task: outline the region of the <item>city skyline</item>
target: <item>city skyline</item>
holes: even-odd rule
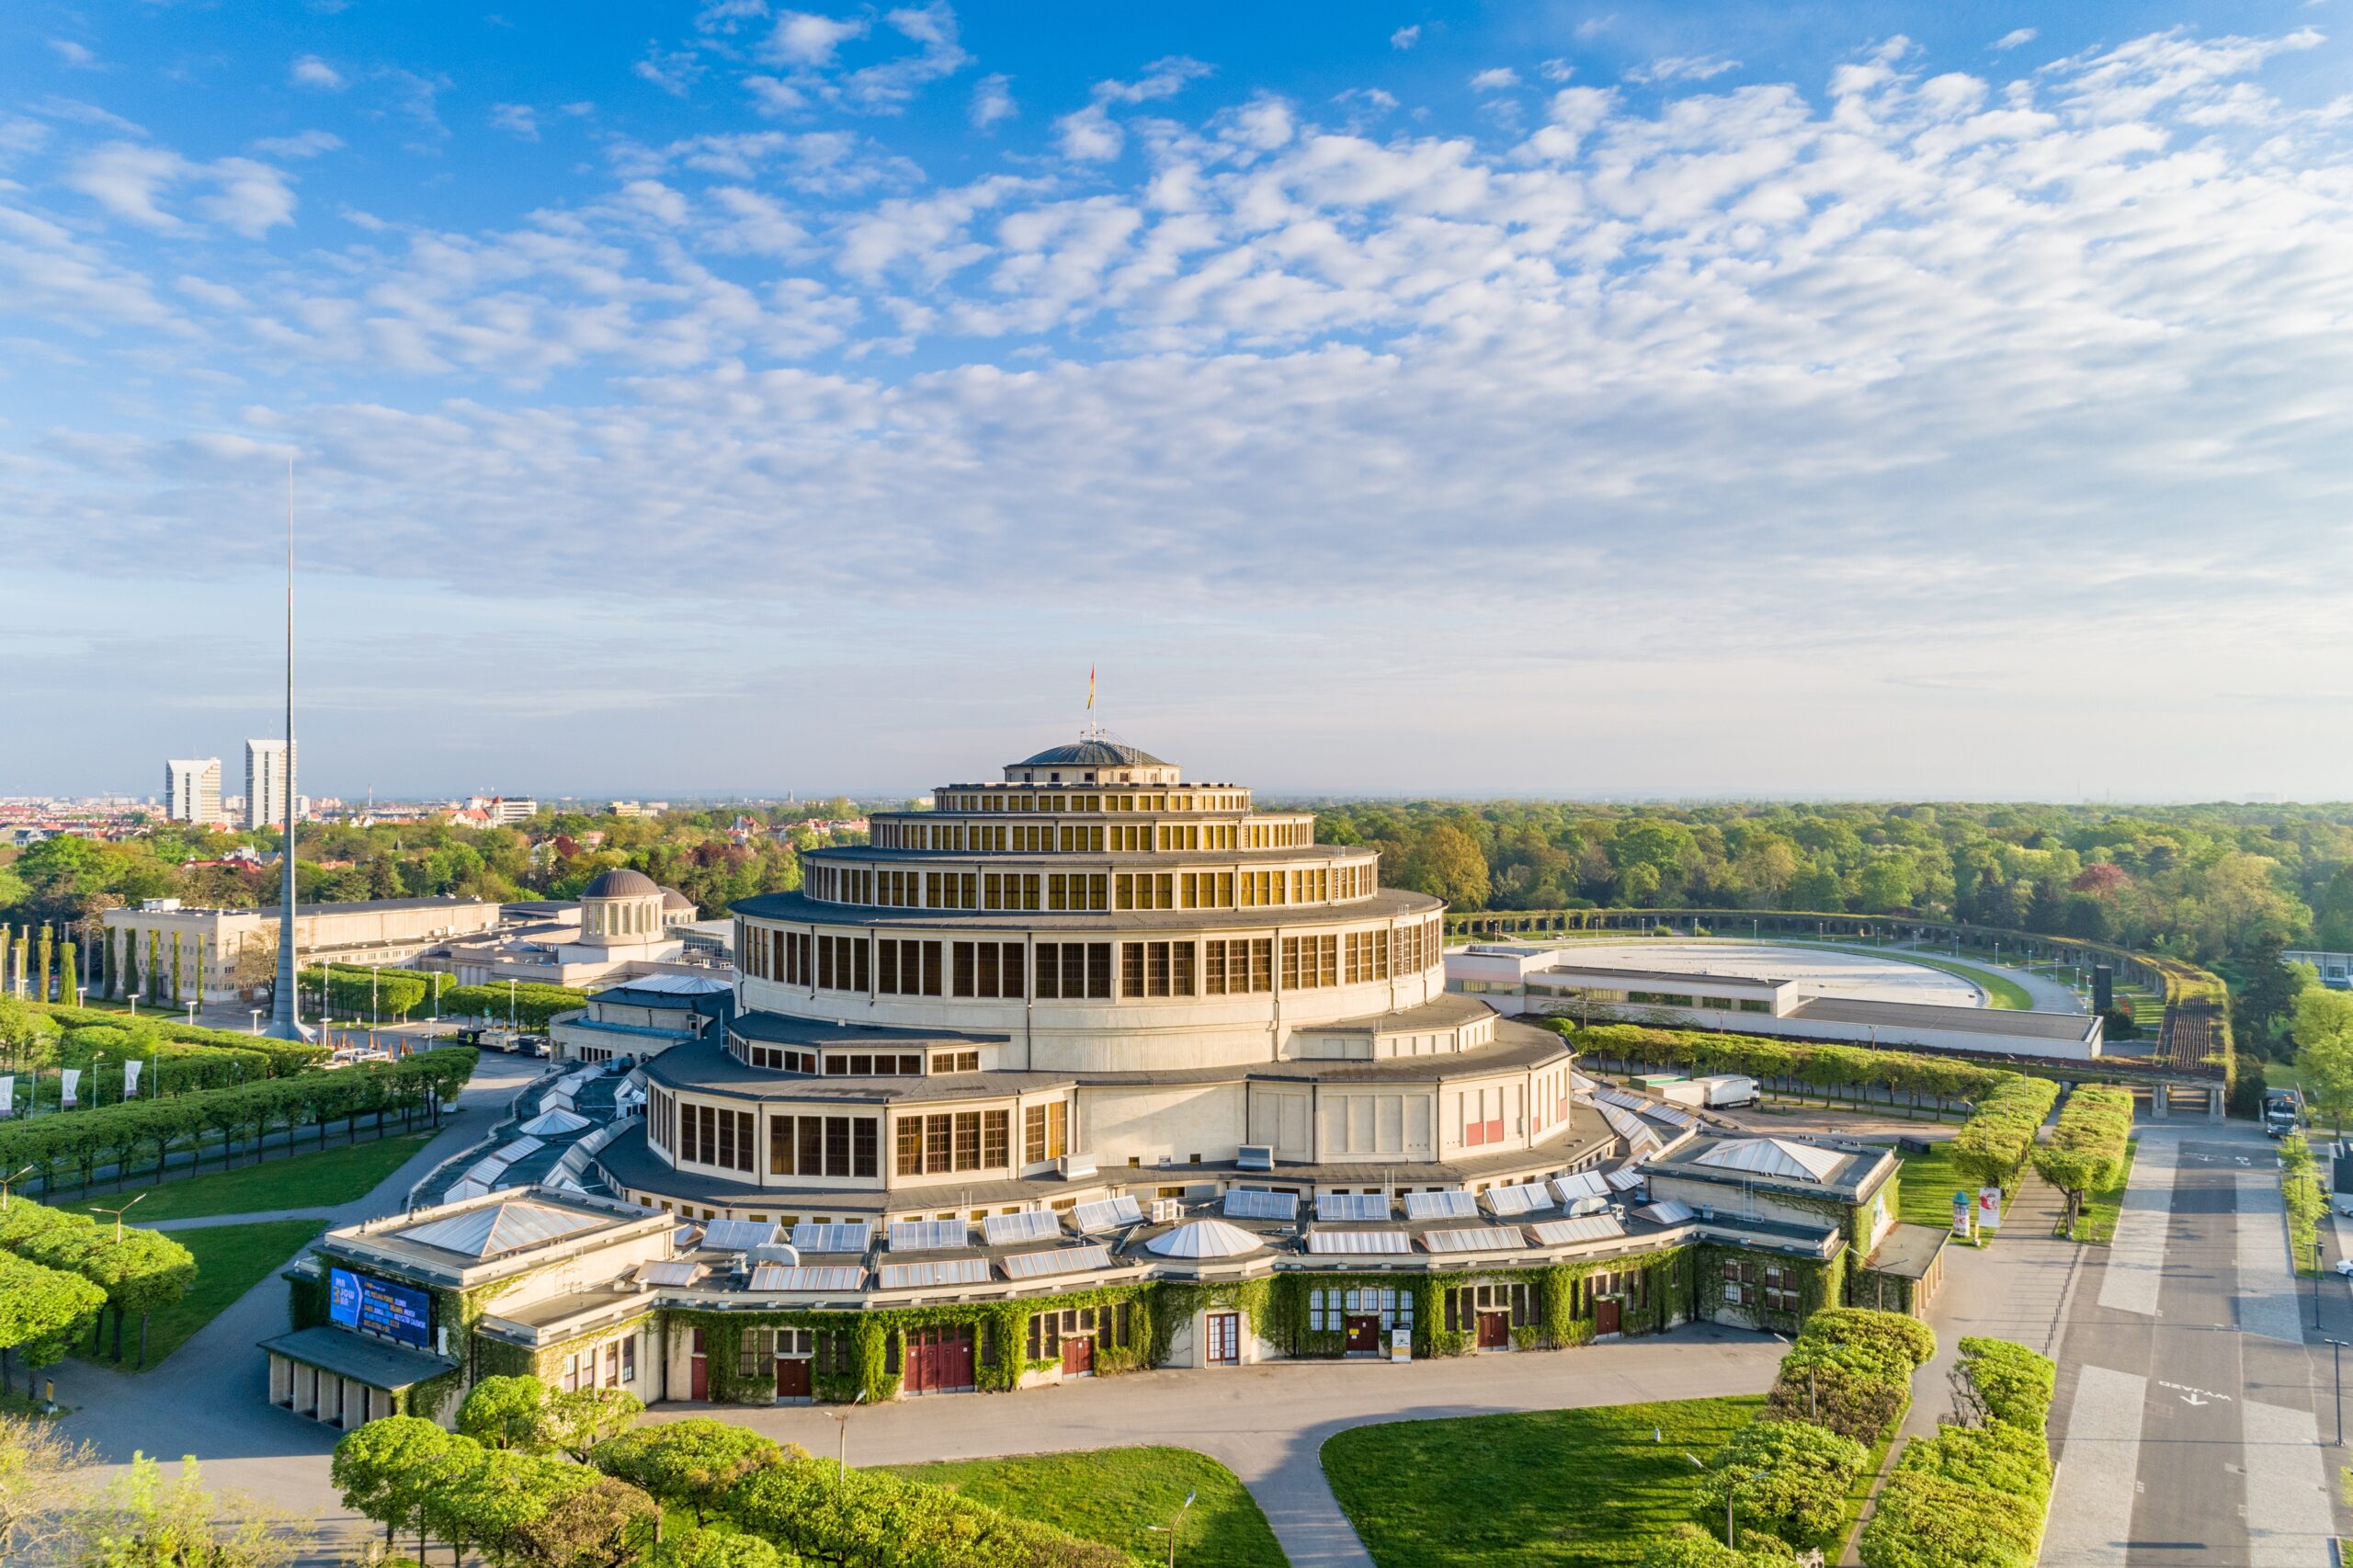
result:
[[[0,506],[18,533],[16,661],[33,700],[94,699],[110,717],[62,755],[0,756],[0,794],[152,787],[161,757],[227,756],[273,706],[279,485],[296,455],[310,794],[911,792],[1075,733],[1090,666],[1119,733],[1192,768],[1294,794],[2188,800],[2343,797],[2353,743],[2335,716],[2353,681],[2343,526],[2353,216],[2345,198],[2346,51],[2324,7],[2108,5],[2067,14],[1573,6],[1090,17],[983,6],[793,10],[717,4],[642,32],[563,24],[554,10],[144,14],[135,27],[45,7],[0,20]]]

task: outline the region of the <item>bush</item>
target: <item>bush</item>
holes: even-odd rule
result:
[[[1698,1073],[1733,1073],[1799,1082],[1818,1088],[1870,1086],[1949,1100],[1981,1099],[2018,1075],[2008,1071],[1952,1058],[1848,1046],[1765,1040],[1750,1036],[1612,1024],[1579,1030],[1570,1019],[1556,1017],[1544,1022],[1556,1032],[1574,1040],[1581,1051]]]
[[[1747,1537],[1742,1549],[1731,1549],[1707,1532],[1686,1524],[1673,1537],[1653,1543],[1636,1562],[1636,1568],[1791,1568],[1797,1559],[1782,1543],[1769,1536]]]
[[[1824,1308],[1813,1314],[1784,1359],[1768,1399],[1768,1413],[1777,1420],[1813,1421],[1865,1445],[1876,1443],[1909,1409],[1911,1375],[1936,1354],[1935,1334],[1927,1324],[1902,1313],[1859,1308]]]
[[[834,1465],[802,1457],[763,1469],[738,1483],[725,1498],[724,1510],[735,1525],[805,1557],[868,1568],[1131,1568],[1126,1554],[963,1498],[950,1490],[868,1471],[839,1471]]]
[[[1866,1568],[2034,1568],[2044,1509],[2027,1499],[1940,1479],[1925,1471],[1899,1468],[1880,1492],[1873,1517],[1860,1532],[1859,1551]]]
[[[1992,1420],[2038,1433],[2044,1431],[2055,1385],[2055,1362],[2014,1342],[1972,1335],[1961,1342],[1961,1367],[1982,1400]]]
[[[1771,1532],[1794,1545],[1828,1545],[1842,1521],[1847,1493],[1870,1460],[1864,1444],[1826,1427],[1799,1420],[1758,1421],[1738,1430],[1717,1454],[1699,1494],[1707,1517],[1722,1517],[1729,1495],[1735,1517],[1742,1524]]]
[[[1935,1358],[1938,1347],[1935,1331],[1926,1323],[1906,1313],[1858,1307],[1828,1307],[1817,1310],[1807,1322],[1799,1340],[1872,1347],[1893,1358],[1901,1358],[1909,1372]]]
[[[2034,1143],[2036,1133],[2056,1099],[2059,1085],[2047,1079],[2014,1075],[1979,1100],[1971,1117],[1951,1141],[1949,1160],[1957,1173],[1976,1186],[1998,1185],[2007,1191]]]
[[[1774,1384],[1768,1396],[1768,1409],[1772,1418],[1788,1421],[1813,1421],[1863,1444],[1874,1443],[1901,1419],[1910,1404],[1910,1390],[1906,1381],[1826,1365],[1784,1376]]]
[[[1859,1541],[1865,1568],[2031,1568],[2038,1555],[2050,1494],[2050,1461],[2045,1430],[2056,1369],[2050,1359],[2010,1342],[1972,1336],[1961,1342],[1961,1369],[1966,1387],[1989,1417],[1982,1427],[1943,1426],[1933,1438],[1915,1439],[1907,1446]]]

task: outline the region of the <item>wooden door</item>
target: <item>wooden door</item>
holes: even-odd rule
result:
[[[969,1389],[974,1386],[974,1336],[971,1325],[943,1325],[908,1331],[906,1335],[904,1387],[912,1393]]]
[[[1092,1374],[1093,1339],[1088,1336],[1071,1336],[1061,1341],[1061,1363],[1063,1375],[1069,1377]]]
[[[779,1358],[775,1362],[777,1396],[780,1398],[808,1399],[813,1396],[812,1359],[804,1358]]]
[[[1206,1314],[1208,1340],[1208,1360],[1211,1365],[1239,1365],[1239,1314],[1232,1312],[1212,1312]]]
[[[1346,1350],[1350,1353],[1377,1352],[1381,1348],[1381,1324],[1379,1314],[1347,1314],[1344,1320],[1346,1335]]]
[[[1601,1298],[1595,1302],[1596,1330],[1597,1336],[1620,1333],[1621,1320],[1621,1303],[1617,1298]]]
[[[690,1352],[690,1399],[699,1402],[707,1401],[709,1397],[707,1359],[704,1330],[692,1330]]]
[[[1487,1311],[1479,1312],[1477,1327],[1477,1346],[1482,1349],[1506,1348],[1509,1345],[1509,1313],[1498,1311]]]

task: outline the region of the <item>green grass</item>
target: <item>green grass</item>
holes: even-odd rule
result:
[[[953,1487],[974,1501],[1117,1548],[1145,1564],[1165,1562],[1168,1537],[1146,1527],[1166,1523],[1178,1513],[1188,1491],[1198,1497],[1184,1522],[1176,1556],[1188,1568],[1281,1568],[1287,1561],[1257,1505],[1229,1469],[1198,1452],[1172,1447],[1133,1447],[1094,1451],[887,1467],[891,1472],[914,1481]]]
[[[288,1262],[325,1227],[321,1221],[295,1220],[206,1227],[171,1233],[196,1257],[197,1281],[179,1301],[154,1313],[149,1324],[147,1364],[151,1369],[250,1289]],[[73,1351],[78,1358],[111,1366],[111,1324],[99,1354],[91,1354],[86,1337]],[[136,1321],[125,1324],[123,1369],[129,1370],[136,1364]]]
[[[1699,1522],[1696,1499],[1702,1474],[1686,1455],[1704,1460],[1764,1407],[1761,1395],[1377,1425],[1343,1431],[1325,1444],[1321,1458],[1336,1494],[1379,1568],[1621,1568],[1684,1522]]]
[[[1930,1154],[1921,1155],[1898,1151],[1901,1163],[1898,1217],[1904,1221],[1949,1230],[1952,1222],[1951,1195],[1963,1187],[1973,1191],[1973,1184],[1963,1181],[1953,1169],[1947,1143],[1932,1143]]]
[[[2269,1088],[2292,1087],[2302,1091],[2303,1085],[2299,1067],[2293,1062],[2280,1062],[2266,1061],[2263,1066],[2265,1087]]]
[[[2114,1182],[2109,1186],[2087,1194],[2076,1223],[2075,1239],[2097,1244],[2107,1244],[2111,1242],[2137,1148],[2137,1138],[2128,1142],[2127,1157]]]
[[[1851,1541],[1865,1506],[1896,1441],[1896,1430],[1902,1426],[1900,1421],[1872,1447],[1865,1468],[1851,1484],[1843,1507],[1841,1521],[1836,1533],[1837,1551],[1824,1551],[1824,1561],[1835,1564],[1843,1558],[1845,1546]]]
[[[113,1209],[142,1191],[147,1194],[126,1218],[137,1224],[163,1220],[335,1206],[362,1199],[418,1152],[434,1134],[428,1130],[371,1142],[276,1158],[210,1174],[170,1180],[161,1187],[142,1187],[137,1179],[121,1194],[78,1199],[57,1206],[78,1213]]]

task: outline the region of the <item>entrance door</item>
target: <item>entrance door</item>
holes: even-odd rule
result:
[[[1205,1314],[1208,1347],[1207,1358],[1210,1365],[1239,1365],[1239,1313],[1228,1312],[1211,1312]]]
[[[707,1359],[704,1330],[692,1330],[690,1352],[690,1399],[697,1402],[707,1401],[709,1397]]]
[[[1378,1353],[1382,1346],[1379,1314],[1348,1314],[1345,1317],[1346,1350],[1349,1353]]]
[[[803,1358],[779,1358],[775,1361],[776,1380],[776,1392],[779,1398],[807,1399],[813,1396],[812,1359]]]
[[[1597,1335],[1613,1335],[1621,1331],[1621,1303],[1617,1298],[1601,1298],[1595,1302]]]
[[[910,1393],[966,1390],[974,1387],[974,1338],[972,1325],[942,1325],[908,1331],[906,1335],[904,1387]]]
[[[1090,1336],[1071,1336],[1061,1341],[1061,1358],[1062,1371],[1065,1377],[1091,1375],[1093,1342]]]
[[[1503,1312],[1487,1311],[1479,1312],[1477,1329],[1477,1345],[1480,1349],[1495,1349],[1509,1347],[1509,1313]]]

